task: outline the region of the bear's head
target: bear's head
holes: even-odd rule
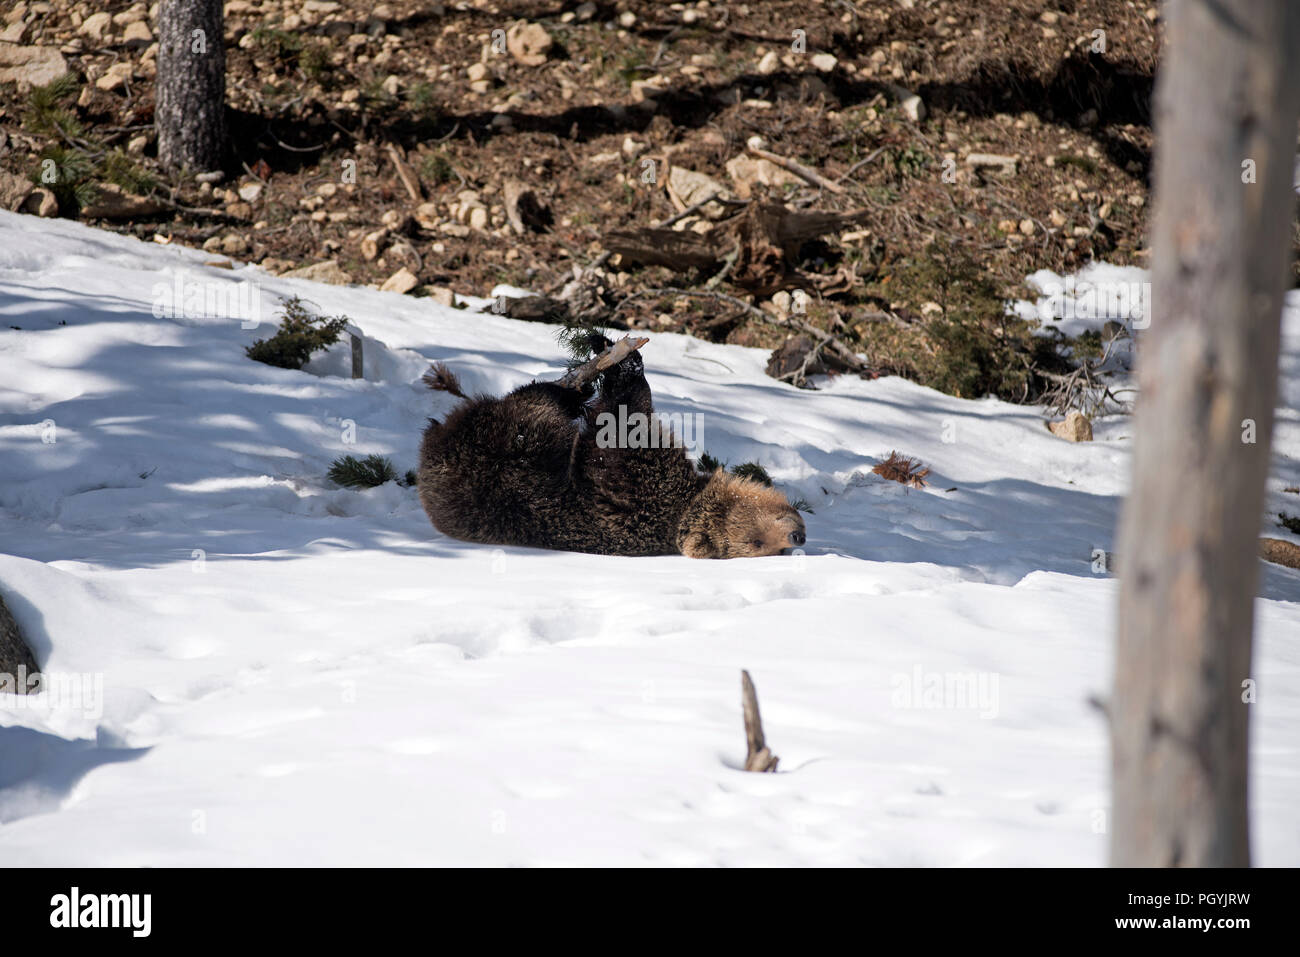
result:
[[[801,515],[779,491],[749,479],[733,476],[718,469],[688,509],[680,527],[679,540],[682,554],[694,558],[733,558],[777,555],[803,545],[806,540],[805,526]]]

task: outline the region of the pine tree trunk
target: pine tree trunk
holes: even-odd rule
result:
[[[1141,351],[1133,483],[1120,526],[1121,586],[1115,684],[1111,711],[1113,807],[1111,861],[1114,866],[1248,866],[1250,859],[1247,812],[1248,696],[1258,545],[1273,422],[1281,309],[1295,203],[1293,175],[1300,94],[1300,5],[1286,0],[1187,0],[1163,5],[1169,19],[1165,57],[1157,83],[1151,322]]]
[[[226,142],[225,119],[225,68],[222,0],[160,0],[155,122],[157,130],[159,159],[167,168],[199,172],[220,169]]]

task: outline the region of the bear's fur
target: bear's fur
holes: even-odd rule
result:
[[[702,476],[665,427],[649,416],[660,439],[642,448],[601,448],[597,443],[597,420],[602,413],[639,412],[649,415],[654,411],[640,356],[635,353],[604,374],[599,396],[551,383],[530,383],[505,396],[467,398],[441,423],[431,419],[422,441],[418,485],[420,499],[434,526],[449,536],[482,544],[517,545],[602,554],[637,556],[681,554],[696,558],[726,558],[774,555],[805,542],[804,520],[778,490],[720,471]]]

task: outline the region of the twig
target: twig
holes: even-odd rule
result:
[[[395,145],[389,142],[388,147],[389,155],[400,179],[414,203],[420,203],[422,199],[419,183],[414,174],[399,154]]]
[[[752,154],[760,158],[765,159],[783,168],[811,184],[827,190],[836,194],[844,194],[844,189],[834,182],[827,179],[817,172],[797,162],[760,148],[752,146],[747,146],[747,150]]]
[[[755,772],[775,772],[780,759],[771,753],[766,745],[756,693],[752,680],[747,670],[742,670],[742,706],[747,748],[747,755],[744,770]]]

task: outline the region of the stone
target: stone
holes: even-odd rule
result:
[[[110,92],[123,87],[132,76],[132,64],[128,62],[120,62],[109,67],[105,74],[98,79],[95,84],[98,89]]]
[[[838,63],[837,58],[832,54],[823,52],[813,55],[810,62],[814,68],[820,72],[832,72],[836,67]]]
[[[770,75],[779,71],[781,67],[780,59],[774,51],[769,51],[760,59],[757,65],[757,72],[762,75]]]
[[[553,44],[550,34],[538,23],[521,23],[513,24],[507,31],[506,39],[508,52],[519,62],[528,66],[537,66],[545,63]]]
[[[19,211],[35,215],[44,218],[51,218],[57,216],[59,209],[57,199],[52,191],[39,187],[33,189],[20,206]]]
[[[238,190],[238,194],[241,199],[249,203],[256,202],[260,197],[264,188],[263,184],[256,182],[251,182],[240,186]]]
[[[1049,423],[1048,428],[1053,434],[1070,442],[1077,442],[1092,441],[1093,437],[1092,429],[1090,420],[1080,412],[1071,410],[1063,421]]]
[[[22,43],[26,36],[26,25],[22,20],[9,24],[0,34],[0,41],[18,44]]]
[[[60,51],[54,47],[34,46],[23,46],[12,43],[0,42],[0,82],[16,82],[20,92],[25,92],[32,87],[47,85],[68,72],[67,62]]]
[[[720,182],[705,174],[674,165],[670,170],[667,181],[668,192],[682,210],[707,198],[711,193],[723,198],[733,198],[733,194]]]
[[[18,211],[36,187],[27,179],[4,170],[0,170],[0,208],[10,211]]]
[[[128,25],[123,32],[123,42],[128,46],[146,47],[153,42],[153,36],[147,24],[143,21],[137,21]]]
[[[725,167],[728,175],[736,185],[736,195],[741,199],[750,199],[756,183],[776,187],[803,182],[798,177],[768,160],[751,156],[747,154],[738,154],[726,163]]]
[[[408,293],[420,283],[418,279],[407,267],[402,267],[385,281],[380,287],[381,291],[392,292],[400,294]]]
[[[78,30],[79,33],[93,40],[101,40],[107,28],[111,25],[112,17],[108,12],[96,12],[85,19]]]
[[[328,260],[289,270],[282,275],[286,278],[293,278],[304,279],[334,285],[347,285],[352,283],[352,277],[345,272],[335,260]]]

